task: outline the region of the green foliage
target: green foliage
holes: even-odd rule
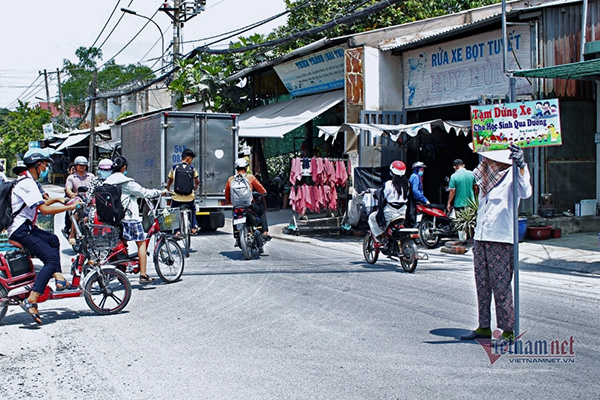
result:
[[[28,104],[20,101],[15,111],[2,112],[0,120],[0,157],[6,158],[9,165],[14,163],[17,154],[23,154],[28,148],[29,141],[36,141],[44,138],[42,125],[50,122],[51,113],[45,109],[39,108],[30,108]]]
[[[86,100],[90,95],[91,84],[93,80],[94,72],[97,68],[97,62],[102,59],[102,50],[95,48],[91,48],[79,47],[75,53],[79,60],[76,64],[66,59],[63,61],[64,67],[70,77],[62,85],[63,94],[67,108],[75,107],[82,115],[85,111]],[[97,73],[97,87],[99,92],[103,92],[113,90],[132,82],[149,80],[156,77],[149,67],[136,64],[125,65],[116,65],[113,59],[104,65]]]
[[[292,50],[304,46],[324,37],[335,37],[368,31],[433,17],[500,2],[500,0],[406,0],[363,18],[349,25],[339,25],[313,36],[291,41],[275,49],[261,48],[244,52],[214,55],[202,54],[197,58],[180,62],[180,68],[169,87],[176,100],[176,107],[180,108],[185,101],[200,101],[208,110],[227,112],[244,112],[250,103],[249,90],[246,86],[248,82],[224,82],[226,78],[242,70],[256,65],[287,53]],[[290,10],[300,7],[289,13],[286,25],[279,27],[267,36],[256,34],[249,37],[239,37],[238,41],[230,43],[229,48],[234,50],[293,35],[340,18],[378,3],[381,0],[333,0],[325,1],[285,0],[286,8]]]
[[[132,115],[134,115],[133,111],[127,111],[120,113],[116,119],[116,121],[123,119]]]
[[[460,210],[456,211],[455,216],[452,220],[453,224],[454,230],[458,232],[461,231],[466,233],[467,237],[473,237],[474,230],[476,225],[478,206],[478,196],[474,200],[470,199],[467,200],[467,206],[466,206]]]

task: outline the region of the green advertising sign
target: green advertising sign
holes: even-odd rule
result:
[[[475,152],[507,149],[510,144],[516,144],[522,148],[561,145],[562,141],[558,99],[546,99],[548,100],[531,101],[518,103],[496,104],[476,106],[471,106],[471,119],[473,138],[473,148]]]

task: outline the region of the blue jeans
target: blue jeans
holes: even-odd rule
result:
[[[19,243],[24,247],[32,254],[39,258],[42,262],[43,266],[36,277],[32,290],[38,293],[43,293],[48,283],[55,273],[61,273],[60,256],[60,243],[58,237],[52,233],[40,229],[32,225],[29,221],[22,225],[11,235],[10,239]]]

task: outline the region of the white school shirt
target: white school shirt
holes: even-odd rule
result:
[[[25,176],[20,176],[17,181],[13,189],[11,197],[11,201],[13,213],[17,211],[25,204],[25,206],[20,213],[15,216],[12,223],[8,228],[8,237],[24,223],[28,220],[33,222],[35,219],[37,211],[37,206],[44,203],[44,200],[38,186],[29,171],[26,171]]]

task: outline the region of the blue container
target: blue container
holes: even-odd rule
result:
[[[519,218],[518,221],[518,226],[519,242],[522,242],[524,239],[526,234],[527,224],[527,218]]]

